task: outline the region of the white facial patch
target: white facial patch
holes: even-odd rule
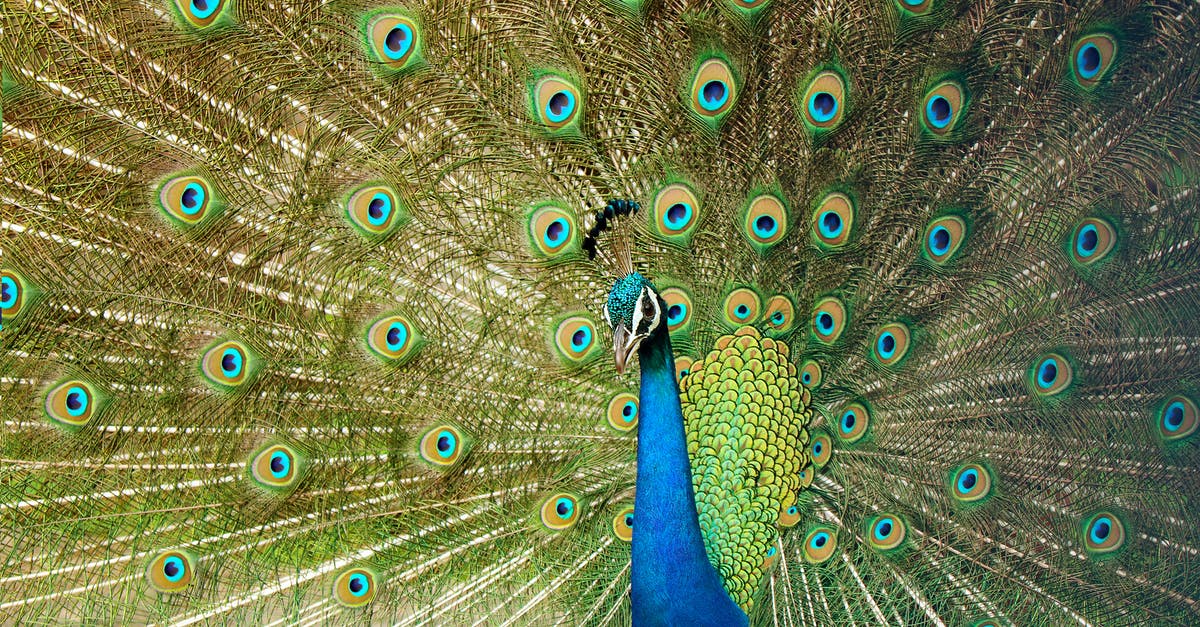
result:
[[[652,329],[656,328],[660,321],[661,313],[656,294],[647,286],[642,292],[639,298],[638,304],[633,313],[632,328],[634,335],[648,335]]]

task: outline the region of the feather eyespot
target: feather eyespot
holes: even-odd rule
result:
[[[967,230],[965,221],[960,217],[951,215],[935,219],[927,225],[923,245],[925,256],[936,264],[943,264],[950,260],[957,252],[964,241]]]
[[[408,216],[395,191],[390,186],[370,184],[354,190],[344,202],[346,217],[354,228],[364,237],[375,238],[387,235],[395,228],[407,220]]]
[[[542,124],[545,129],[553,133],[558,133],[577,126],[582,106],[580,91],[568,79],[555,75],[547,75],[537,80],[532,89],[532,98],[534,106],[535,119]]]
[[[219,202],[211,184],[205,178],[189,175],[187,176],[177,176],[163,181],[158,188],[158,206],[163,215],[173,224],[183,227],[193,227],[218,212]]]
[[[47,393],[44,404],[44,408],[48,417],[55,422],[67,427],[80,427],[85,425],[96,416],[100,409],[101,399],[97,390],[89,383],[79,380],[69,380],[54,387]]]
[[[665,238],[685,242],[699,221],[700,211],[699,201],[694,192],[687,186],[681,183],[666,185],[655,197],[653,216],[653,224],[657,233]]]
[[[1182,440],[1196,432],[1198,424],[1198,409],[1196,404],[1191,398],[1181,395],[1176,395],[1169,398],[1165,403],[1159,413],[1157,424],[1160,435],[1169,442]]]
[[[634,509],[631,505],[619,511],[612,521],[612,528],[615,536],[620,540],[627,542],[631,542],[633,533],[634,515]]]
[[[910,335],[908,327],[901,323],[893,323],[882,326],[877,332],[872,348],[872,355],[881,365],[888,366],[897,364],[906,356],[910,342]]]
[[[743,225],[745,235],[755,248],[762,252],[781,241],[786,234],[788,220],[787,211],[781,199],[771,194],[764,194],[756,197],[748,204]]]
[[[776,295],[769,298],[764,307],[764,316],[768,329],[781,333],[791,330],[795,323],[795,308],[792,302],[788,297],[781,295]]]
[[[1107,34],[1097,33],[1080,38],[1073,46],[1071,51],[1072,73],[1077,83],[1082,87],[1089,90],[1095,87],[1109,70],[1118,51],[1118,46],[1116,40]]]
[[[367,605],[375,598],[377,591],[377,577],[372,571],[365,568],[356,567],[345,570],[335,578],[333,589],[333,596],[338,603],[347,607],[361,607]]]
[[[1030,373],[1030,383],[1034,392],[1040,396],[1045,397],[1056,395],[1066,390],[1073,380],[1073,372],[1070,362],[1064,357],[1056,353],[1049,353],[1036,361]]]
[[[367,23],[364,35],[376,69],[387,72],[396,73],[416,67],[421,60],[421,32],[415,21],[409,17],[397,14],[382,13],[374,15]]]
[[[825,71],[816,75],[809,84],[802,97],[801,104],[804,121],[815,131],[829,130],[841,123],[845,113],[846,90],[845,81],[840,74],[833,71]]]
[[[365,336],[365,341],[368,349],[380,359],[393,364],[401,364],[415,356],[420,348],[422,338],[419,332],[409,319],[400,315],[390,315],[375,321],[368,329]]]
[[[227,0],[175,0],[175,4],[180,15],[187,24],[196,29],[204,29],[214,24],[222,15],[226,8]]]
[[[254,359],[248,348],[240,342],[231,340],[218,342],[205,351],[201,359],[200,368],[202,374],[210,383],[219,388],[228,389],[239,387],[248,381],[253,372]]]
[[[811,564],[818,565],[830,560],[837,546],[837,531],[832,528],[823,526],[812,529],[806,536],[804,540],[803,553],[804,560]]]
[[[848,241],[854,224],[855,214],[855,205],[852,199],[843,193],[835,192],[826,196],[819,204],[813,213],[813,234],[818,244],[823,248],[836,248],[842,246]]]
[[[563,209],[552,204],[543,204],[533,207],[527,218],[527,235],[532,252],[538,257],[545,259],[555,259],[572,249],[577,239],[578,231],[574,217]]]
[[[819,301],[814,309],[811,326],[816,338],[823,343],[832,343],[839,338],[844,329],[847,316],[846,308],[841,301],[833,297],[828,297]]]
[[[829,435],[825,433],[820,433],[813,437],[810,450],[813,463],[817,468],[823,468],[827,465],[831,458],[833,451],[832,441]]]
[[[1122,548],[1125,544],[1126,536],[1124,525],[1118,517],[1110,512],[1105,511],[1094,514],[1084,524],[1084,539],[1087,550],[1092,553],[1098,555],[1111,554]]]
[[[966,104],[966,96],[961,86],[952,81],[947,81],[937,85],[927,93],[922,102],[921,118],[926,129],[932,133],[941,136],[946,135],[956,128],[965,110]]]
[[[737,86],[731,69],[727,62],[720,58],[711,58],[699,63],[692,82],[691,95],[691,106],[694,112],[704,119],[716,122],[729,112],[737,98]]]
[[[610,400],[606,412],[607,424],[614,429],[623,433],[629,432],[636,428],[638,420],[638,398],[630,393],[624,392],[616,395]]]
[[[578,499],[573,495],[565,493],[557,493],[544,501],[540,509],[540,518],[545,527],[554,531],[559,531],[567,529],[575,525],[580,516]]]
[[[976,503],[990,495],[992,486],[992,477],[987,468],[977,463],[969,463],[959,467],[951,474],[950,483],[950,492],[955,500],[963,504]]]
[[[747,288],[739,288],[731,291],[727,296],[723,306],[723,310],[726,323],[732,326],[737,327],[750,324],[757,320],[761,306],[761,302],[757,293]]]
[[[5,270],[0,270],[0,320],[15,318],[21,311],[28,300],[28,285],[22,277],[13,271]]]
[[[151,586],[160,592],[167,593],[179,592],[191,584],[195,577],[195,560],[191,555],[183,551],[169,550],[158,554],[147,564],[146,575],[147,579]]]
[[[871,520],[868,527],[868,537],[870,545],[878,550],[885,551],[890,551],[900,546],[906,535],[906,527],[904,523],[899,517],[888,514],[883,514]]]
[[[687,377],[691,374],[691,370],[695,360],[687,356],[679,356],[674,361],[677,379],[680,381],[680,387],[681,391],[686,390],[688,380]]]
[[[252,477],[257,484],[269,490],[280,490],[288,488],[294,485],[299,476],[298,457],[291,447],[281,444],[275,444],[267,447],[255,454],[250,461],[249,468]]]
[[[801,383],[807,388],[814,389],[821,385],[823,378],[823,371],[819,364],[814,360],[809,359],[802,363],[800,374]]]
[[[916,15],[922,15],[929,12],[933,5],[933,0],[897,0],[897,3],[902,10],[908,13]]]
[[[594,356],[597,345],[595,325],[589,318],[582,316],[571,316],[561,321],[557,326],[554,336],[555,347],[560,357],[568,364],[579,364]]]
[[[789,528],[794,526],[801,520],[801,513],[799,507],[795,503],[785,508],[781,508],[778,523],[780,527]]]
[[[435,466],[447,467],[452,466],[459,461],[466,447],[463,433],[457,428],[448,424],[442,424],[429,429],[423,434],[419,442],[418,449],[419,454],[424,461]]]
[[[798,473],[800,481],[799,485],[799,489],[803,490],[808,488],[811,486],[815,476],[814,470],[810,467],[803,470]]]
[[[838,420],[838,436],[847,443],[854,443],[862,439],[868,430],[870,421],[870,413],[864,404],[857,402],[850,404],[842,411]]]
[[[662,290],[660,294],[666,305],[666,319],[668,331],[673,332],[687,329],[690,325],[692,320],[692,302],[689,294],[681,288],[673,287]]]
[[[1116,245],[1116,231],[1108,221],[1098,218],[1085,218],[1073,231],[1070,248],[1073,261],[1078,265],[1087,266],[1094,264],[1106,258]]]

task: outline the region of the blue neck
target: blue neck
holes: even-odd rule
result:
[[[673,357],[667,333],[662,332],[645,340],[639,351],[641,375],[634,533],[632,548],[632,611],[634,625],[747,625],[747,616],[729,597],[707,556],[698,521]]]

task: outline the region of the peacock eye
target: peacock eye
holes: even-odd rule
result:
[[[642,312],[645,317],[653,316],[655,312],[655,308],[652,297],[647,294],[642,300]]]

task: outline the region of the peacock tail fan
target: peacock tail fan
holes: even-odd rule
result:
[[[618,273],[606,262],[619,247],[661,293],[693,447],[691,470],[710,560],[753,624],[1189,624],[1200,620],[1200,498],[1194,477],[1200,466],[1200,166],[1200,5],[1179,0],[992,3],[969,0],[856,0],[842,4],[730,0],[333,2],[221,0],[11,0],[4,16],[0,212],[0,623],[627,624],[631,619],[630,541],[638,536],[634,497],[641,414],[637,374],[615,372],[604,300]],[[737,454],[721,456],[713,441],[737,428]],[[764,384],[753,415],[737,390]],[[611,199],[632,201],[620,217],[603,213]]]

